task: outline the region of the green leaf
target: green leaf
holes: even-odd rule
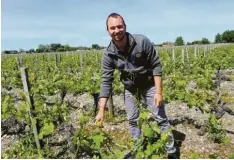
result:
[[[41,130],[39,134],[39,139],[43,139],[43,136],[51,134],[54,132],[54,124],[50,122],[51,123],[45,123]]]
[[[152,128],[148,127],[144,127],[143,130],[143,135],[147,137],[152,137],[150,138],[155,137],[154,130]]]
[[[150,156],[151,156],[153,151],[151,145],[149,144],[148,143],[147,148],[144,152],[145,152],[146,158],[150,158]]]
[[[158,155],[152,155],[151,159],[160,159],[162,158]]]
[[[97,134],[99,135],[94,135],[89,138],[93,140],[95,145],[94,144],[94,148],[99,150],[101,147],[102,142],[103,144],[104,138],[105,138],[103,134]]]
[[[144,157],[144,152],[143,151],[139,151],[136,155],[136,158],[139,159],[143,159]]]
[[[234,154],[232,154],[228,156],[228,159],[234,159]]]
[[[84,115],[80,117],[80,124],[83,125],[85,124],[89,121],[90,117],[86,116],[84,116]]]

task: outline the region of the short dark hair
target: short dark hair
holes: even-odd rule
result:
[[[120,14],[116,13],[112,13],[107,17],[106,22],[106,27],[108,31],[108,21],[110,17],[114,17],[115,18],[120,17],[122,20],[125,27],[126,27],[126,26],[125,22],[123,18]]]

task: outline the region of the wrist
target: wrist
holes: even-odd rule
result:
[[[99,111],[104,111],[105,110],[105,106],[99,106]]]
[[[162,93],[156,92],[155,94],[163,95],[162,94]]]

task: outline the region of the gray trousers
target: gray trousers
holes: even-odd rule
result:
[[[159,108],[154,105],[155,86],[154,86],[144,89],[134,89],[136,88],[130,89],[125,89],[124,95],[125,101],[125,109],[127,114],[127,118],[129,122],[130,128],[130,132],[132,139],[140,138],[141,132],[138,126],[139,114],[139,110],[137,105],[139,102],[138,103],[139,97],[147,107],[147,108],[152,114],[158,125],[160,129],[161,133],[170,129],[171,129],[171,127],[166,116],[164,104],[162,104]],[[174,138],[172,132],[170,134],[170,139],[166,146],[167,153],[175,153],[176,149],[174,145]]]

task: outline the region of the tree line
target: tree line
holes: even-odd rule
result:
[[[97,44],[92,44],[92,46],[90,47],[81,46],[77,47],[72,47],[67,44],[65,45],[63,45],[59,43],[53,43],[51,44],[45,44],[47,45],[41,44],[37,47],[39,48],[33,49],[34,48],[27,50],[20,49],[18,50],[6,50],[1,52],[4,54],[8,54],[27,53],[35,53],[54,52],[63,52],[68,51],[87,50],[96,49],[98,50],[106,48],[101,46],[100,46]],[[234,43],[234,30],[227,30],[223,32],[223,33],[215,35],[215,40],[213,43]],[[158,44],[155,46],[160,46],[171,45],[180,46],[185,45],[185,43],[182,36],[180,36],[176,38],[175,42],[163,42],[162,44]],[[187,42],[186,45],[203,44],[208,44],[212,43],[206,38],[202,38],[201,40],[195,40],[192,42]]]
[[[215,34],[215,39],[214,43],[234,43],[234,30],[227,30],[220,34],[219,32],[216,36]],[[196,40],[192,42],[187,42],[186,46],[187,45],[202,44],[209,44],[213,42],[211,42],[206,38],[202,38],[201,40]],[[185,43],[182,36],[178,36],[180,37],[177,37],[174,43],[174,45],[179,46],[185,45]],[[167,43],[169,44],[168,42],[164,42],[163,45],[167,45]]]
[[[72,47],[67,44],[65,45],[63,45],[59,43],[51,43],[53,44],[49,44],[43,45],[45,44],[40,44],[37,49],[32,49],[34,48],[27,50],[20,49],[18,50],[5,50],[1,52],[4,54],[9,54],[26,53],[37,53],[54,52],[60,52],[71,51],[84,50],[88,50],[97,49],[98,50],[106,48],[101,46],[100,46],[97,44],[92,44],[92,47],[79,46],[77,47]]]

